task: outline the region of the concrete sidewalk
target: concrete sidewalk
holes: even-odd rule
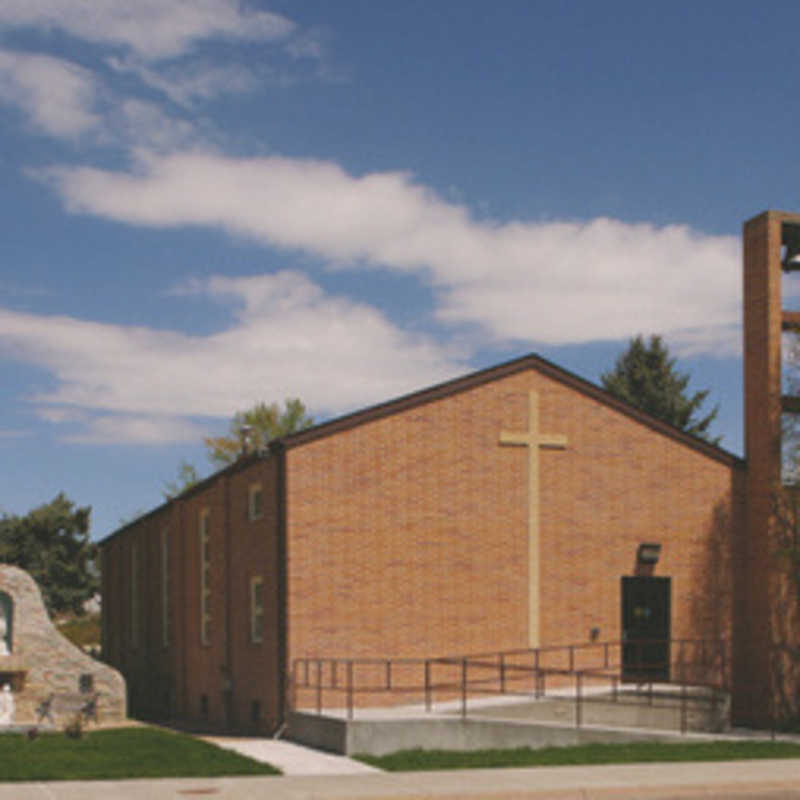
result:
[[[212,735],[199,737],[204,740],[222,748],[234,751],[257,761],[267,763],[280,769],[284,775],[355,775],[380,773],[380,770],[345,756],[325,752],[284,740],[265,738],[254,738]]]
[[[295,776],[252,778],[184,779],[12,784],[0,784],[0,800],[159,800],[200,797],[240,800],[263,798],[274,800],[453,800],[460,797],[481,800],[608,800],[614,798],[652,800],[709,800],[713,798],[787,800],[800,798],[800,760],[754,761],[720,763],[686,763],[643,765],[612,765],[592,767],[559,767],[323,776]]]

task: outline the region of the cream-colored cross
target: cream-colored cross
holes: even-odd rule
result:
[[[529,604],[529,646],[533,648],[540,646],[540,506],[539,473],[539,448],[562,449],[567,448],[568,440],[564,435],[539,434],[539,413],[538,392],[529,391],[529,417],[528,430],[524,432],[512,432],[500,431],[500,444],[528,446],[528,498]]]

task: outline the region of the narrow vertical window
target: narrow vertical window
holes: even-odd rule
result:
[[[112,559],[108,556],[112,546],[109,544],[98,550],[101,579],[101,597],[103,592],[109,584]],[[101,615],[101,651],[103,660],[109,661],[111,657],[110,652],[110,644],[109,633],[110,629],[109,618],[112,610],[108,607]]]
[[[210,644],[211,622],[211,605],[210,568],[210,544],[209,513],[208,509],[203,509],[200,514],[199,522],[200,582],[200,638],[203,645]]]
[[[255,643],[259,643],[263,641],[264,624],[264,584],[262,576],[253,576],[250,582],[250,614],[251,642]]]
[[[169,572],[169,531],[165,527],[161,532],[161,601],[162,623],[162,644],[165,648],[170,645],[171,633],[170,585]]]
[[[250,485],[248,492],[248,516],[249,520],[256,520],[263,517],[263,493],[261,483]]]
[[[138,547],[136,542],[132,542],[130,552],[130,643],[132,648],[138,647],[140,614],[139,611],[139,604],[140,600],[139,593]]]

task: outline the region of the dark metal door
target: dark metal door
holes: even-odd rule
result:
[[[655,681],[664,682],[670,679],[670,613],[671,583],[669,577],[640,577],[624,576],[622,580],[622,680],[643,682]]]

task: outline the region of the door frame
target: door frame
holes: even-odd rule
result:
[[[648,683],[657,682],[670,682],[671,601],[671,576],[622,576],[620,583],[620,602],[621,652],[621,677],[624,682]],[[648,585],[652,589],[659,587],[659,591],[664,600],[665,607],[662,612],[664,624],[661,631],[651,639],[646,638],[628,639],[628,630],[626,626],[628,605],[632,602],[629,598],[629,593],[635,589]]]

